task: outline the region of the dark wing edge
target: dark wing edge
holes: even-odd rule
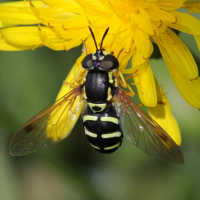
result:
[[[120,119],[120,124],[123,131],[125,137],[134,145],[139,149],[151,156],[159,159],[169,164],[179,166],[183,165],[184,161],[183,156],[179,148],[173,140],[159,124],[152,119],[143,111],[131,100],[127,97],[123,91],[119,89],[115,97],[115,101],[114,105],[116,109],[118,115]]]
[[[76,98],[82,94],[82,87],[78,86],[49,106],[37,114],[22,126],[15,134],[11,140],[9,148],[11,155],[16,156],[20,156],[25,155],[45,149],[53,145],[62,140],[69,135],[79,117],[81,111],[84,104],[80,98]],[[77,103],[74,105],[75,101]]]

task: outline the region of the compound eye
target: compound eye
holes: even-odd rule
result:
[[[82,67],[85,69],[89,69],[93,68],[92,54],[89,54],[86,56],[85,57],[82,61]]]
[[[106,54],[103,60],[102,60],[100,64],[100,68],[107,71],[111,71],[116,69],[119,68],[119,63],[116,57],[110,54],[107,55]]]

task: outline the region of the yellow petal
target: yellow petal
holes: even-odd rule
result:
[[[189,14],[198,13],[200,13],[200,2],[198,1],[187,1],[185,2],[183,7],[189,10],[190,11]]]
[[[190,80],[181,75],[179,71],[175,68],[171,67],[172,68],[168,68],[170,74],[173,80],[173,81],[180,93],[183,97],[188,103],[189,104],[195,108],[199,110],[200,110],[200,79],[197,75],[196,79]]]
[[[85,57],[85,53],[83,53],[77,60],[75,64],[66,78],[57,96],[56,100],[60,99],[62,97],[70,91],[73,89],[70,86],[70,84],[81,84],[82,80],[83,79],[76,76],[79,74],[80,74],[80,70],[82,66],[81,61],[82,63],[83,58]]]
[[[132,11],[131,16],[135,21],[135,22],[138,26],[141,29],[150,35],[153,35],[154,33],[152,25],[151,27],[151,22],[148,14],[144,9],[138,6],[138,7],[135,8],[135,12],[133,12]]]
[[[45,0],[46,3],[50,5],[59,5],[64,4],[77,3],[73,0],[55,0],[57,1],[53,0]]]
[[[112,16],[113,14],[113,7],[111,2],[98,0],[94,0],[90,1],[86,0],[77,1],[80,6],[81,6],[85,13],[87,13],[87,16],[98,16],[98,18],[100,17],[104,17],[108,18]],[[120,3],[120,1],[116,2],[116,0],[114,6],[119,6],[116,4]]]
[[[146,10],[148,13],[151,19],[151,20],[156,21],[164,20],[165,21],[169,22],[173,22],[175,21],[175,17],[170,13],[160,9],[157,5],[153,4],[150,4]]]
[[[20,2],[14,2],[4,3],[0,4],[0,20],[5,23],[12,24],[17,24],[15,25],[21,24],[23,25],[36,24],[41,22],[34,16],[29,7],[29,2],[26,2],[22,1]],[[39,6],[43,6],[45,4],[41,1],[36,1],[38,2],[34,2]]]
[[[157,0],[156,3],[161,9],[166,10],[175,10],[180,8],[186,0]]]
[[[74,4],[74,1],[72,5],[70,4],[66,4],[57,6],[53,6],[49,7],[50,6],[42,7],[37,7],[37,4],[35,7],[35,2],[32,2],[30,7],[35,16],[39,19],[41,23],[45,24],[47,27],[50,23],[51,26],[56,26],[56,28],[58,28],[63,29],[63,25],[66,29],[73,28],[71,27],[78,29],[79,27],[83,27],[87,25],[88,22],[87,21],[85,17],[80,13],[83,13],[82,9],[78,4]]]
[[[58,37],[58,35],[51,31],[51,29],[47,27],[43,27],[39,26],[38,30],[38,34],[42,42],[42,44],[54,50],[68,50],[76,46],[78,46],[82,43],[81,42],[80,38],[75,38],[70,40],[66,40],[62,38]]]
[[[145,106],[150,107],[155,107],[157,103],[157,97],[155,83],[153,74],[150,66],[148,62],[146,62],[146,69],[138,69],[133,77],[134,77],[134,81],[136,85],[138,92],[139,97],[141,101]],[[137,50],[134,54],[132,60],[132,66],[135,67],[145,62],[146,60],[143,59],[139,51]]]
[[[148,108],[149,116],[150,114],[151,118],[155,120],[170,136],[175,142],[177,145],[181,145],[181,136],[179,128],[176,120],[173,116],[171,112],[171,108],[169,103],[166,97],[157,81],[155,81],[156,83],[157,94],[158,102],[157,106],[153,108]]]
[[[1,36],[3,39],[12,44],[17,45],[24,46],[32,46],[32,48],[34,48],[40,46],[41,46],[41,41],[38,35],[38,30],[37,26],[30,26],[26,27],[17,27],[7,28],[0,30]]]
[[[174,83],[181,94],[186,101],[192,106],[197,109],[200,109],[200,79],[198,75],[193,79],[190,79],[182,74],[183,73],[179,71],[179,67],[178,69],[173,62],[173,60],[168,54],[162,45],[160,45],[158,38],[155,38],[156,41],[159,46],[161,52],[163,56],[163,58],[168,68],[170,74],[172,78]]]
[[[70,134],[80,115],[85,102],[80,100],[79,96],[72,106],[70,110],[63,106],[56,113],[52,111],[52,115],[54,115],[53,122],[51,123],[57,124],[55,128],[51,126],[47,126],[46,136],[53,139],[54,141],[61,140],[65,138]],[[77,75],[80,69],[82,60],[85,55],[83,53],[83,55],[79,57],[69,74],[65,80],[62,86],[56,99],[57,100],[59,99],[72,90],[71,84],[75,84],[76,82]],[[82,79],[79,78],[77,81],[82,83]],[[59,137],[57,136],[61,133],[62,133]]]
[[[176,18],[176,20],[172,23],[168,23],[168,26],[172,28],[189,34],[198,35],[200,34],[200,20],[186,13],[183,13],[176,11],[171,12],[173,13]]]
[[[154,37],[154,39],[159,47],[160,50],[163,58],[167,65],[168,69],[171,68],[177,68],[178,72],[190,80],[191,80],[195,79],[198,75],[198,69],[193,57],[191,53],[184,43],[181,40],[173,31],[168,28],[166,33],[165,34],[166,37]]]
[[[31,49],[35,48],[33,46],[29,46],[15,45],[8,42],[3,39],[0,39],[0,50],[5,51],[19,51]]]
[[[134,38],[135,44],[137,48],[138,49],[139,49],[144,59],[146,59],[150,58],[150,56],[152,52],[152,45],[148,34],[142,30],[138,28],[137,28],[134,33]]]
[[[63,30],[58,30],[58,29],[52,26],[51,25],[50,30],[53,31],[57,36],[58,37],[59,37],[66,40],[66,41],[71,40],[78,40],[80,45],[81,41],[81,40],[85,40],[88,36],[88,30],[89,30],[87,26],[83,27],[85,28],[80,28],[78,31],[73,29],[69,29],[67,28],[66,30],[62,29]],[[82,32],[82,34],[79,33]]]
[[[5,23],[1,21],[0,22],[0,28],[8,27],[13,26],[13,24]]]
[[[131,29],[127,29],[127,24],[120,27],[122,27],[122,30],[126,30],[126,31],[122,33],[122,36],[121,41],[123,45],[124,51],[127,52],[129,52],[125,54],[128,55],[130,55],[128,54],[132,55],[131,52],[132,51],[133,51],[135,45],[134,42],[134,34],[132,30]]]

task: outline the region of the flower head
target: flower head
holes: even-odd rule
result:
[[[88,26],[92,27],[97,41],[101,41],[102,34],[109,27],[109,33],[105,39],[103,46],[108,51],[114,51],[115,56],[119,56],[120,73],[132,75],[142,104],[150,108],[149,110],[151,117],[155,119],[171,136],[175,140],[177,144],[181,143],[179,131],[177,124],[171,113],[169,104],[161,88],[155,79],[148,61],[153,51],[153,43],[157,44],[174,82],[180,93],[191,106],[200,109],[200,80],[198,74],[198,69],[191,53],[185,45],[173,31],[172,28],[193,35],[200,49],[200,21],[191,15],[195,12],[199,13],[200,2],[196,1],[176,0],[80,0],[55,0],[33,1],[27,2],[13,2],[0,4],[0,23],[1,31],[0,50],[11,51],[34,49],[43,45],[55,50],[67,50],[80,45],[84,40],[87,47],[87,51],[91,53],[95,51],[95,46],[89,31]],[[77,61],[70,76],[66,80],[67,83],[75,81],[80,83],[82,75],[78,76],[81,66],[81,61],[85,54],[85,51]],[[64,95],[70,88],[64,84],[62,89],[58,97]],[[128,69],[126,67],[130,58],[132,62],[132,67]],[[182,8],[189,11],[187,14],[176,10]],[[124,86],[133,91],[128,84]],[[171,123],[166,125],[166,121]]]

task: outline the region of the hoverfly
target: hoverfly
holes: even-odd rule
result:
[[[73,113],[76,109],[73,105],[78,98],[83,99],[85,106],[82,116],[82,122],[86,136],[92,147],[99,152],[104,153],[111,153],[115,151],[121,146],[123,137],[124,136],[134,145],[141,150],[151,156],[159,159],[173,165],[182,165],[184,162],[182,154],[179,148],[170,136],[152,119],[135,104],[118,86],[118,81],[113,72],[119,69],[119,63],[117,58],[111,53],[107,53],[102,47],[104,39],[108,32],[109,28],[105,31],[99,49],[93,33],[90,27],[89,28],[96,47],[96,52],[86,55],[82,62],[82,68],[86,71],[82,84],[74,88],[68,93],[51,105],[36,115],[21,127],[13,137],[10,143],[10,151],[11,155],[22,156],[45,149],[62,140],[69,135],[73,126],[69,129],[66,129],[67,126],[74,123]],[[60,116],[57,115],[60,111]]]

